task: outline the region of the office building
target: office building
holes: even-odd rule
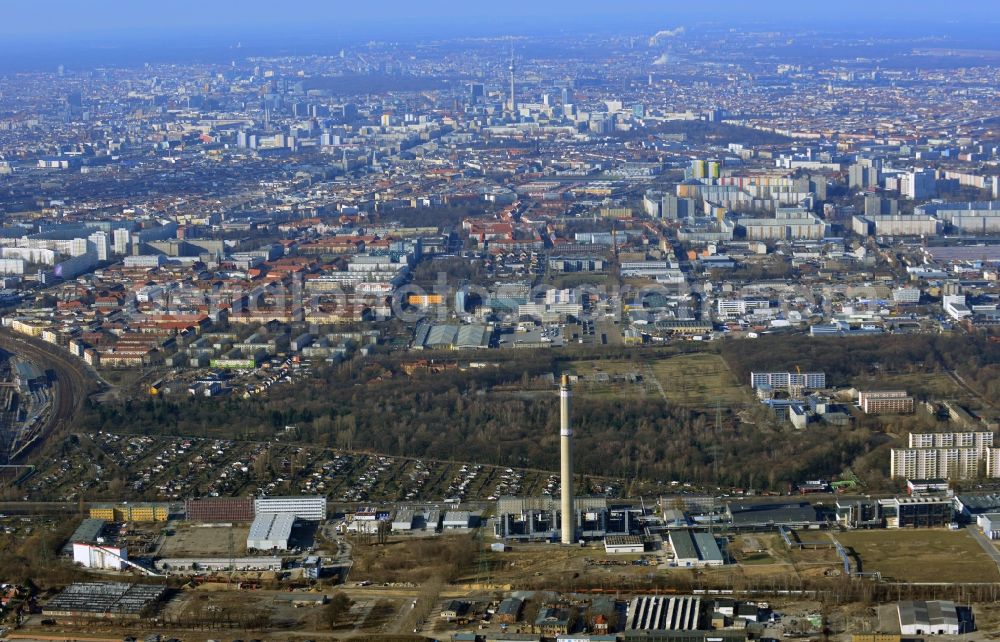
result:
[[[325,521],[327,517],[327,501],[325,496],[315,496],[267,497],[257,498],[254,502],[255,515],[260,516],[265,514],[280,513],[292,514],[299,519],[313,521]]]

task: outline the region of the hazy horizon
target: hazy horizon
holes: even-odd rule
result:
[[[657,30],[686,27],[689,37],[711,26],[719,28],[806,30],[824,35],[919,37],[940,36],[944,45],[992,49],[1000,19],[1000,4],[981,1],[966,3],[961,13],[927,0],[877,2],[843,0],[832,11],[827,5],[804,7],[790,0],[755,3],[721,0],[706,4],[636,0],[614,4],[589,0],[541,4],[518,0],[495,5],[472,5],[443,0],[416,3],[391,0],[379,4],[377,13],[365,6],[306,0],[287,6],[253,0],[202,3],[185,0],[153,5],[123,0],[96,0],[84,3],[67,0],[53,0],[44,5],[44,15],[39,15],[40,5],[24,0],[13,0],[4,4],[4,20],[0,25],[0,71],[50,70],[60,64],[79,69],[177,61],[217,63],[250,56],[297,55],[333,53],[340,47],[372,40],[403,42],[438,38],[561,35],[580,33],[653,35]]]

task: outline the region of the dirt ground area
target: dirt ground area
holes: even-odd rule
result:
[[[183,525],[171,528],[173,535],[166,536],[163,547],[160,552],[161,557],[201,557],[228,556],[229,550],[230,532],[232,536],[234,554],[238,557],[246,555],[246,539],[249,532],[249,524],[235,524],[230,527],[218,527]]]

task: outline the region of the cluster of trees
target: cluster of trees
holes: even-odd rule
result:
[[[722,344],[721,353],[739,382],[748,382],[751,371],[794,371],[799,366],[803,372],[825,371],[828,386],[848,386],[858,376],[876,373],[924,373],[942,369],[945,363],[961,359],[960,353],[977,351],[985,341],[971,336],[899,335],[884,335],[846,339],[841,337],[811,337],[802,335],[781,334],[763,336],[759,339],[750,341],[727,341]]]

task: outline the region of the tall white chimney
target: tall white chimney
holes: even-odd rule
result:
[[[561,455],[561,540],[562,544],[573,544],[575,539],[576,516],[574,509],[573,481],[572,442],[572,430],[570,416],[570,407],[571,393],[568,375],[563,374],[561,379],[560,392],[560,433]]]

